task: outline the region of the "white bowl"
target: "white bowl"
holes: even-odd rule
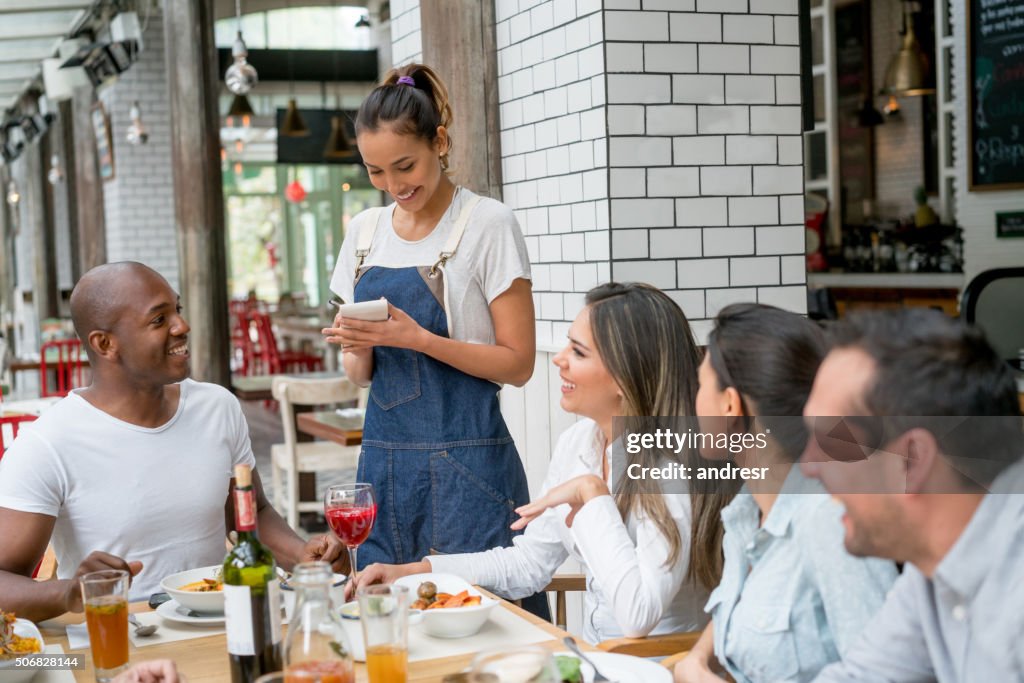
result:
[[[178,603],[184,607],[200,614],[224,614],[224,597],[222,591],[198,592],[179,590],[183,586],[204,579],[214,579],[221,568],[221,564],[208,567],[199,568],[173,574],[164,578],[161,582],[161,588],[166,592]]]
[[[439,573],[424,573],[406,576],[394,581],[396,585],[406,586],[410,590],[411,601],[415,601],[419,585],[426,581],[432,581],[437,587],[438,592],[456,594],[466,590],[471,595],[481,595],[481,604],[465,607],[422,610],[420,619],[410,623],[418,623],[423,632],[434,637],[447,638],[457,638],[466,637],[477,633],[488,619],[493,608],[497,605],[498,601],[482,595],[463,579],[455,575]]]
[[[0,661],[0,680],[4,683],[28,683],[36,674],[39,669],[33,668],[17,667],[17,661],[21,657],[13,659]],[[17,618],[14,623],[14,633],[21,637],[33,637],[38,639],[40,644],[40,654],[45,648],[45,644],[39,631],[34,623],[25,619]]]

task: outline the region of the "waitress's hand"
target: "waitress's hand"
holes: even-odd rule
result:
[[[343,317],[339,314],[335,319],[335,327],[322,330],[327,342],[340,344],[345,352],[354,353],[364,352],[375,346],[385,346],[415,350],[422,350],[429,333],[405,312],[389,303],[389,319],[385,321],[366,321]]]
[[[521,530],[548,509],[567,503],[571,509],[565,520],[566,525],[571,527],[575,516],[584,505],[594,498],[603,495],[611,495],[607,485],[601,478],[595,475],[582,475],[569,480],[552,488],[543,496],[537,500],[520,507],[514,511],[521,516],[511,526],[511,530]]]

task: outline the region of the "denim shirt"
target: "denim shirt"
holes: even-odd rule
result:
[[[840,506],[824,493],[819,483],[806,478],[793,466],[763,525],[759,526],[760,510],[746,486],[721,513],[725,531],[723,546],[725,560],[722,581],[710,597],[706,607],[714,621],[714,651],[721,664],[738,683],[802,682],[812,680],[824,666],[837,660],[881,606],[898,573],[891,562],[853,557],[844,550]]]
[[[815,683],[858,683],[862,681],[897,683],[937,682],[942,683],[1000,683],[1024,680],[1024,475],[1024,462],[1013,466],[998,479],[992,493],[985,496],[966,528],[929,578],[909,563],[885,604],[843,661],[824,670]]]

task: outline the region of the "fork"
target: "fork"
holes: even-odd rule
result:
[[[602,674],[588,657],[581,650],[573,637],[570,635],[563,638],[563,643],[575,654],[583,661],[592,667],[594,671],[594,683],[615,683],[613,681]]]

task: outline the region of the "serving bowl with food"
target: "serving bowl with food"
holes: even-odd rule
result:
[[[395,581],[396,585],[406,586],[414,598],[410,608],[421,610],[421,618],[410,623],[417,624],[425,634],[442,638],[460,638],[476,634],[487,621],[498,601],[482,595],[467,582],[456,575],[439,573],[425,573],[406,576]]]
[[[0,681],[7,683],[24,683],[32,679],[37,672],[36,668],[29,668],[19,665],[18,659],[29,655],[42,653],[44,646],[43,639],[37,627],[30,621],[18,618],[12,613],[6,613],[0,610]]]
[[[199,614],[223,614],[224,610],[223,583],[220,564],[213,566],[188,570],[167,576],[161,582],[161,587],[176,602],[183,607]]]

